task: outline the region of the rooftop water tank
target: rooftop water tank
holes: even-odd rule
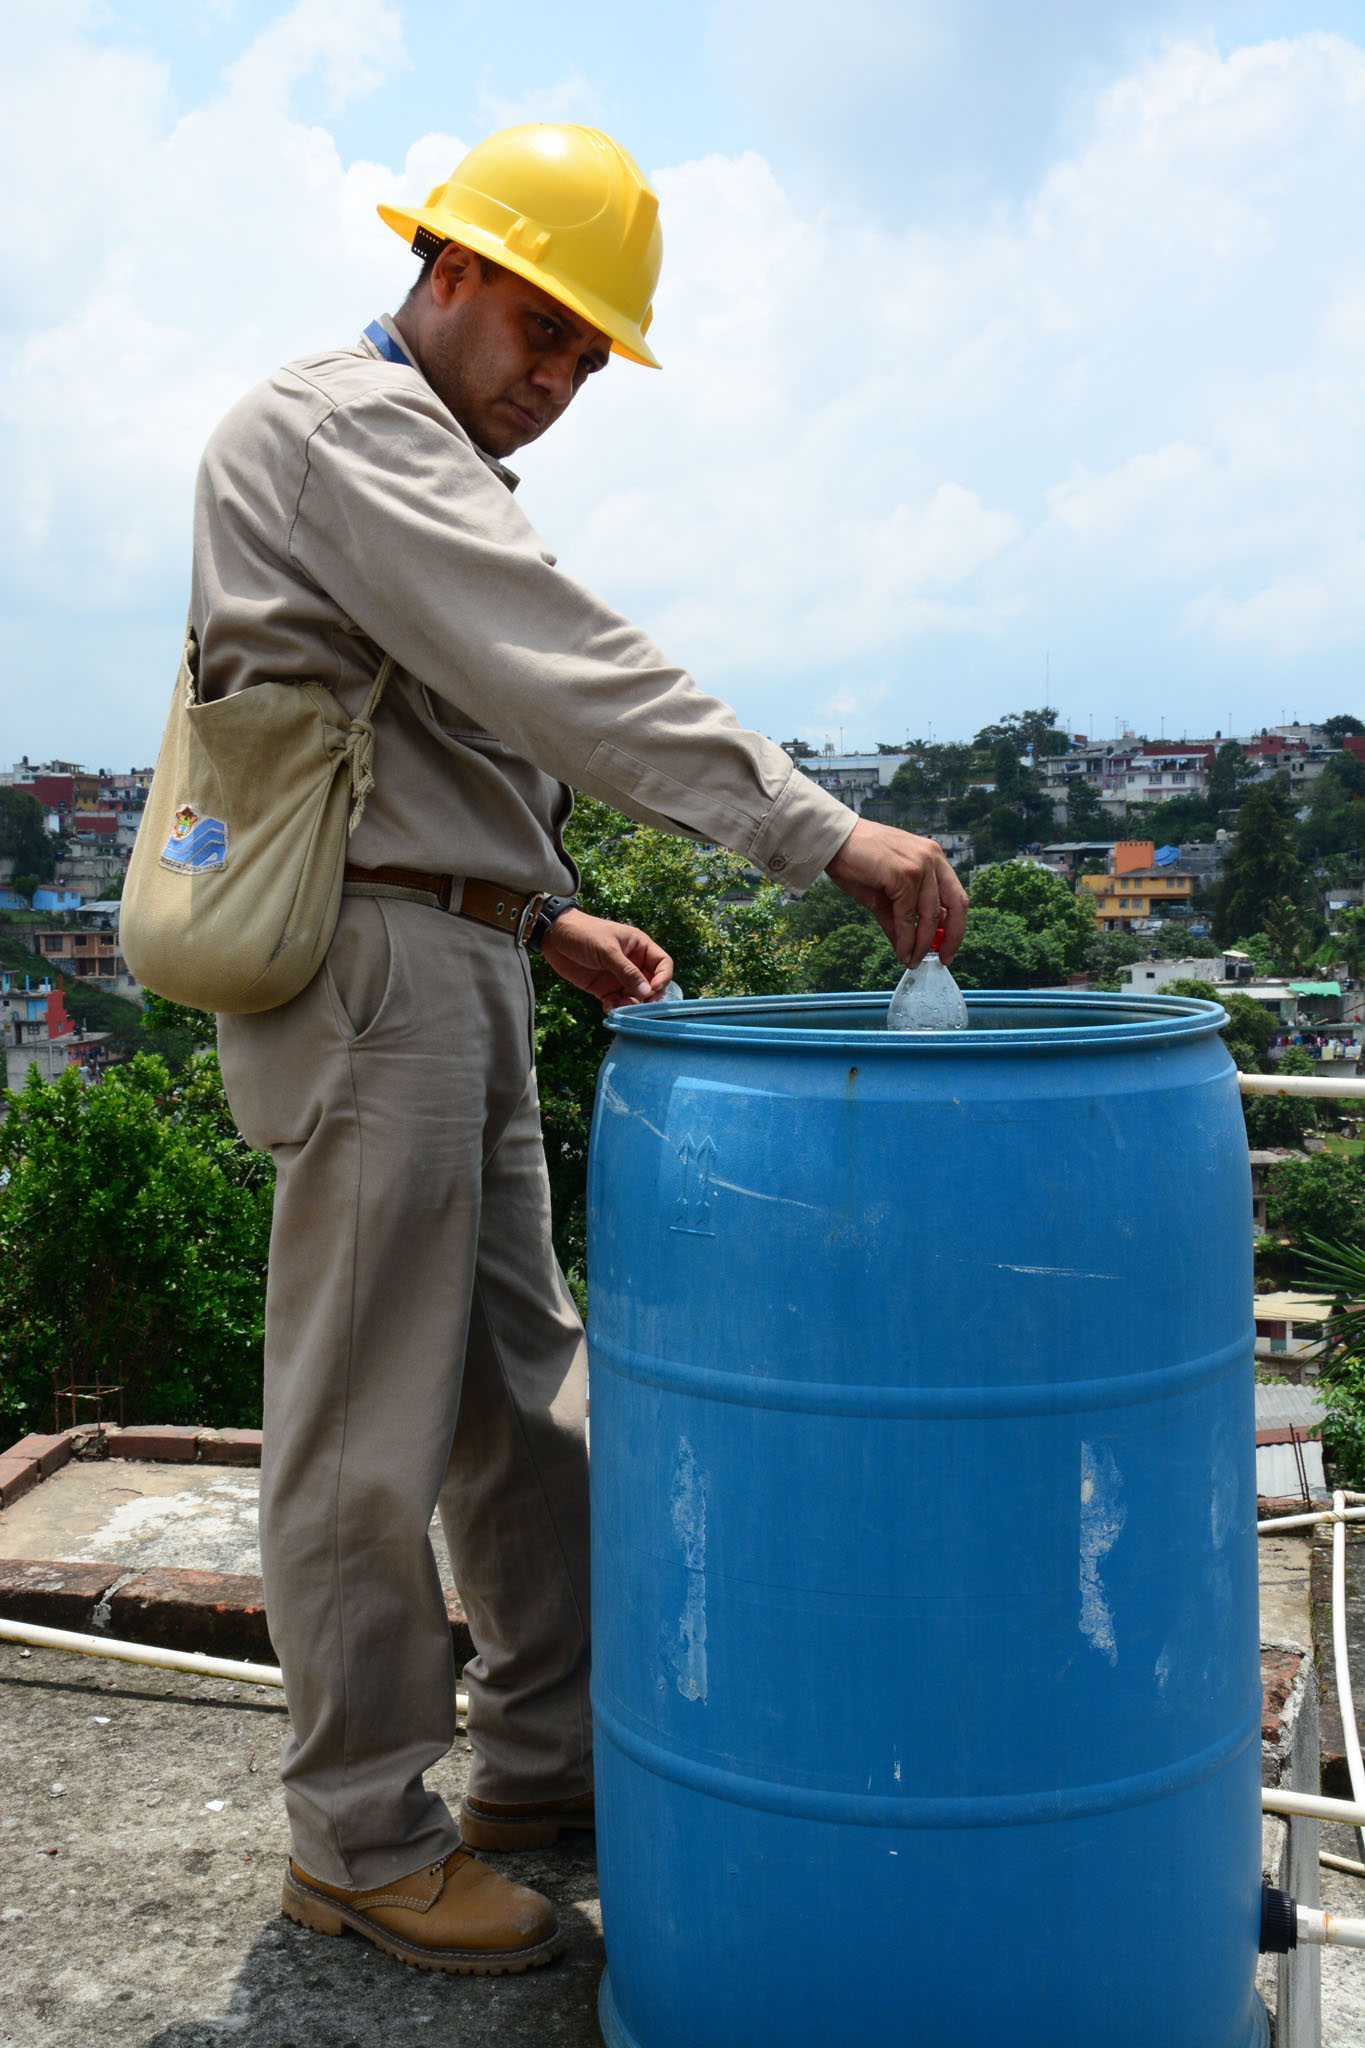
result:
[[[1266,2027],[1254,1990],[1260,1888],[1259,1719],[1249,1168],[1236,1080],[1215,1005],[1167,997],[972,995],[969,1032],[889,1034],[881,996],[744,999],[618,1010],[599,1085],[590,1164],[590,1301],[598,1856],[608,1967],[599,2009],[609,2048],[1256,2048]]]

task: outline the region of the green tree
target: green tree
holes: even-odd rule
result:
[[[1237,810],[1248,788],[1258,779],[1258,768],[1236,741],[1230,739],[1221,745],[1210,767],[1207,800],[1210,822],[1215,825],[1224,824],[1226,816]]]
[[[1365,1251],[1365,1163],[1355,1157],[1324,1151],[1297,1158],[1292,1157],[1271,1169],[1267,1184],[1267,1218],[1271,1230],[1286,1235],[1290,1242],[1291,1264],[1298,1278],[1307,1275],[1314,1240],[1332,1242]]]
[[[1308,815],[1299,828],[1299,847],[1304,859],[1316,862],[1343,855],[1357,871],[1365,858],[1365,760],[1344,751],[1329,758],[1311,784],[1308,799]]]
[[[0,857],[14,861],[15,872],[36,878],[35,887],[50,879],[55,869],[55,846],[45,827],[43,809],[31,792],[0,786]]]
[[[1244,800],[1238,813],[1236,832],[1224,858],[1222,873],[1213,890],[1213,935],[1220,945],[1235,945],[1244,935],[1264,929],[1267,905],[1282,897],[1297,905],[1303,900],[1304,871],[1293,842],[1293,806],[1279,776],[1271,782],[1258,785]]]
[[[1089,975],[1092,988],[1118,989],[1121,985],[1120,970],[1140,959],[1143,951],[1141,943],[1133,934],[1123,931],[1103,931],[1093,928],[1081,964]]]
[[[1299,1147],[1306,1136],[1317,1128],[1318,1116],[1313,1100],[1294,1096],[1243,1095],[1242,1104],[1249,1145],[1256,1147]],[[1281,1056],[1276,1069],[1279,1074],[1310,1076],[1316,1071],[1312,1058],[1300,1048],[1290,1046]]]
[[[1220,996],[1213,983],[1205,979],[1196,977],[1174,979],[1167,984],[1163,993],[1202,1001],[1221,1001]]]
[[[1002,743],[1009,743],[1018,754],[1030,750],[1034,759],[1069,753],[1072,745],[1071,737],[1056,726],[1057,712],[1055,707],[1044,707],[1007,715],[995,724],[984,727],[975,735],[974,746],[982,750],[994,750]]]
[[[0,1412],[14,1431],[44,1426],[51,1417],[53,1386],[70,1381],[122,1382],[127,1420],[240,1425],[259,1422],[265,1272],[273,1183],[272,1162],[247,1148],[232,1127],[214,1054],[193,1058],[177,1080],[159,1057],[141,1054],[86,1088],[73,1068],[49,1083],[33,1069],[23,1090],[5,1095],[7,1114],[0,1128]]]
[[[646,828],[593,799],[580,798],[566,832],[566,843],[581,872],[584,902],[597,914],[638,925],[652,934],[674,956],[676,981],[688,996],[782,992],[793,987],[807,948],[786,926],[780,890],[766,881],[750,894],[746,863],[736,855]],[[585,1247],[585,1188],[588,1135],[597,1071],[607,1048],[599,1002],[558,978],[539,958],[532,961],[537,997],[535,1038],[557,1254],[571,1280],[582,1273]]]
[[[1068,783],[1066,798],[1066,829],[1069,837],[1076,840],[1097,839],[1113,839],[1113,828],[1094,790],[1083,776],[1077,775]]]
[[[849,924],[863,924],[880,931],[871,913],[828,879],[822,875],[803,896],[785,905],[782,914],[787,936],[793,940],[822,940],[842,926]]]
[[[931,819],[941,805],[958,796],[965,789],[972,762],[971,748],[958,744],[915,741],[901,751],[909,754],[875,806],[876,815],[885,821],[900,824],[921,824]]]
[[[972,880],[972,907],[997,909],[1021,918],[1027,930],[1036,935],[1051,933],[1050,949],[1056,953],[1064,969],[1075,970],[1085,963],[1097,931],[1090,906],[1080,901],[1063,879],[1047,868],[1032,862],[1008,862],[977,869]]]
[[[1218,958],[1219,949],[1208,939],[1191,934],[1187,925],[1176,919],[1168,919],[1159,924],[1155,931],[1145,935],[1149,951],[1163,958],[1181,959]]]
[[[1304,922],[1299,906],[1286,895],[1272,899],[1266,904],[1263,915],[1264,931],[1273,948],[1276,967],[1281,973],[1292,974],[1301,962],[1305,931]]]
[[[1333,1457],[1336,1483],[1358,1487],[1365,1484],[1365,1247],[1360,1243],[1328,1242],[1314,1235],[1305,1239],[1302,1255],[1309,1281],[1331,1302],[1331,1313],[1324,1331],[1319,1383],[1328,1414],[1324,1435]]]
[[[1128,837],[1150,837],[1156,845],[1212,842],[1219,819],[1211,814],[1207,797],[1192,793],[1173,797],[1163,802],[1129,807],[1126,831]]]
[[[867,922],[844,923],[816,944],[807,956],[799,972],[798,987],[811,992],[893,989],[901,975],[902,966],[880,927],[870,917]]]
[[[1324,721],[1324,729],[1338,746],[1346,736],[1365,736],[1365,723],[1353,715],[1341,714],[1330,718]]]
[[[1236,950],[1246,954],[1268,977],[1276,970],[1276,949],[1274,943],[1266,933],[1257,931],[1247,934],[1239,940]]]
[[[969,910],[963,942],[952,964],[952,972],[962,987],[1009,989],[1055,984],[1065,978],[1066,962],[1059,927],[1051,926],[1034,931],[1022,915],[974,902]]]
[[[816,750],[807,743],[799,738],[793,738],[779,743],[792,760],[814,759]]]
[[[1365,958],[1365,908],[1353,908],[1338,913],[1337,928],[1331,940],[1330,958],[1344,962],[1351,978],[1359,978]]]
[[[1275,1032],[1275,1022],[1266,1008],[1252,998],[1237,992],[1221,990],[1205,979],[1193,977],[1174,980],[1167,985],[1165,994],[1221,1003],[1230,1020],[1220,1032],[1239,1069],[1250,1072],[1264,1072],[1269,1044]]]

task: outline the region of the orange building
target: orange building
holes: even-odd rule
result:
[[[1176,874],[1170,862],[1157,862],[1154,841],[1123,840],[1116,843],[1111,858],[1111,872],[1104,875],[1081,875],[1077,887],[1090,895],[1097,927],[1104,930],[1129,929],[1144,920],[1161,919],[1187,911],[1193,890],[1193,877]]]

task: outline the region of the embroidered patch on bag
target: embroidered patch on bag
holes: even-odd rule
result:
[[[225,867],[227,844],[227,826],[221,819],[199,815],[190,805],[177,811],[170,835],[160,857],[160,864],[174,871],[204,874]]]

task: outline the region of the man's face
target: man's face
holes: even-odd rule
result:
[[[582,321],[539,288],[504,269],[486,282],[476,258],[454,245],[443,251],[431,276],[429,293],[418,310],[413,337],[423,372],[439,396],[479,447],[501,459],[539,437],[557,420],[587,377],[605,366],[610,350],[609,337]]]

